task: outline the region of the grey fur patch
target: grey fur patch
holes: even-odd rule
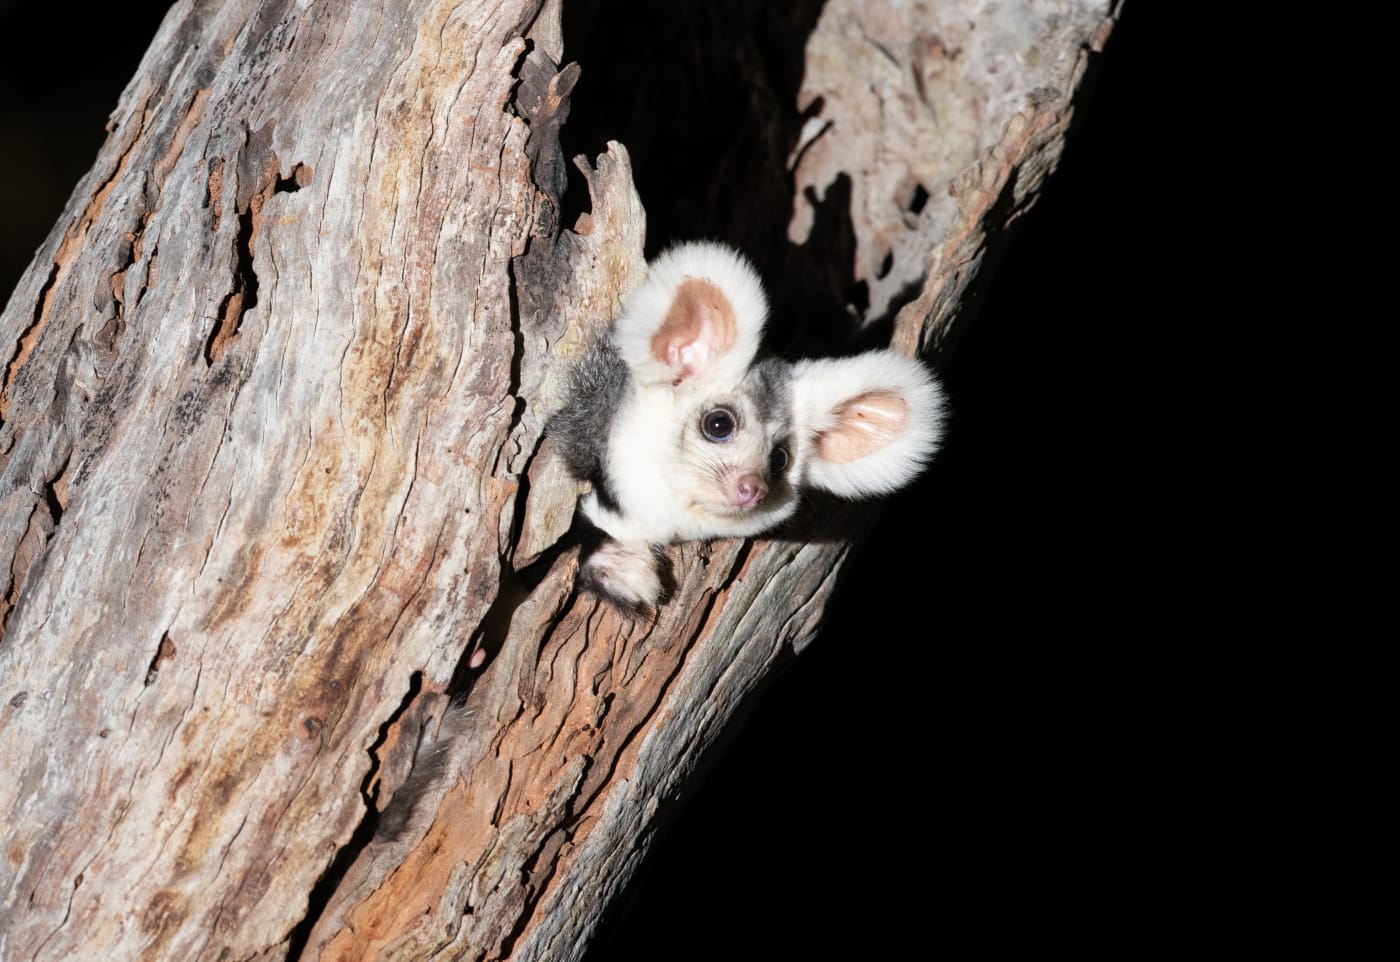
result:
[[[757,410],[769,416],[775,416],[791,410],[791,366],[779,358],[768,358],[754,364],[746,374],[744,384]]]
[[[630,373],[609,334],[597,338],[570,372],[567,399],[548,421],[547,431],[558,440],[560,452],[573,476],[592,483],[601,503],[612,510],[618,509],[612,486],[607,476],[604,453],[611,427],[629,387]]]
[[[770,357],[758,362],[743,377],[743,386],[755,408],[774,421],[774,433],[782,434],[790,428],[792,404],[792,366],[778,357]]]

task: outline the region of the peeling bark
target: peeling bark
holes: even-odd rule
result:
[[[815,634],[838,572],[871,509],[828,504],[781,538],[679,545],[667,552],[679,588],[655,616],[631,617],[574,590],[576,493],[541,434],[569,363],[642,275],[646,214],[630,147],[617,141],[568,163],[560,138],[591,66],[571,64],[562,0],[326,5],[237,1],[174,5],[112,117],[109,138],[0,318],[0,618],[0,737],[7,776],[0,785],[7,840],[0,876],[0,956],[41,959],[575,959],[644,856],[655,823],[728,722],[788,650],[801,650]],[[763,15],[763,31],[804,23],[802,85],[788,102],[757,47],[736,47],[763,133],[714,147],[713,182],[690,183],[733,223],[690,231],[742,241],[770,274],[789,343],[837,345],[807,316],[843,319],[848,340],[879,338],[937,360],[980,264],[1056,164],[1083,71],[1115,19],[1112,2],[894,4],[836,0]],[[740,13],[717,8],[702,31]],[[725,193],[752,190],[752,211]],[[666,87],[634,96],[697,94]]]

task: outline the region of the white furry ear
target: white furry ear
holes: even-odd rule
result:
[[[891,492],[913,479],[934,454],[941,435],[943,396],[940,387],[921,363],[891,351],[874,351],[853,357],[802,361],[794,365],[793,397],[798,428],[807,445],[805,481],[844,497],[861,497]]]
[[[767,314],[767,303],[760,281],[748,261],[737,251],[716,243],[690,242],[669,249],[650,263],[645,281],[628,298],[614,328],[614,340],[623,359],[643,384],[678,384],[702,374],[708,379],[740,379],[757,352]]]

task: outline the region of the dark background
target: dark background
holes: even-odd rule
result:
[[[851,565],[821,638],[775,682],[699,788],[680,800],[623,915],[589,955],[589,961],[668,960],[912,956],[972,943],[983,949],[1184,947],[1203,922],[1260,919],[1259,891],[1286,888],[1311,846],[1276,841],[1300,812],[1291,772],[1328,764],[1316,743],[1339,679],[1329,661],[1300,654],[1297,635],[1331,643],[1356,631],[1350,594],[1366,594],[1367,583],[1336,577],[1349,555],[1334,531],[1365,535],[1349,479],[1366,476],[1335,417],[1388,381],[1360,371],[1372,330],[1395,314],[1368,291],[1394,251],[1391,149],[1396,102],[1375,26],[1353,21],[1320,31],[1271,4],[1269,16],[1179,24],[1159,5],[1134,0],[1098,62],[1060,168],[1019,230],[945,374],[953,414],[944,452],[917,486],[890,500],[878,530]],[[45,7],[0,1],[0,31],[14,51],[62,49],[62,56],[35,67],[14,56],[0,63],[0,183],[6,186],[0,289],[9,291],[103,141],[103,124],[159,22],[164,4],[124,4],[118,17],[48,19]]]

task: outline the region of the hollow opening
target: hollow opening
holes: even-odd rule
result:
[[[757,4],[747,0],[642,0],[622,6],[598,0],[572,0],[564,6],[565,61],[577,61],[583,68],[560,139],[566,157],[598,155],[610,139],[624,143],[631,157],[635,183],[647,213],[645,252],[649,260],[671,243],[695,239],[719,240],[740,248],[752,259],[768,286],[773,308],[768,341],[782,351],[828,319],[847,323],[842,297],[852,286],[850,248],[830,240],[850,231],[837,229],[804,248],[821,251],[819,263],[787,241],[787,228],[793,212],[793,183],[787,167],[804,119],[795,107],[803,74],[805,46],[821,12],[822,0]],[[563,205],[564,225],[571,227],[588,202],[586,185],[571,163]],[[849,209],[841,206],[837,218],[849,222]]]

